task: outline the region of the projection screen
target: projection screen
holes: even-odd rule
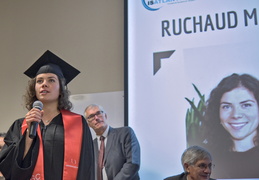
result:
[[[127,8],[127,16],[126,29],[127,33],[126,52],[126,73],[127,85],[125,89],[128,125],[134,129],[141,146],[141,166],[140,173],[141,179],[156,180],[163,179],[170,176],[182,173],[181,156],[184,150],[188,147],[194,145],[202,146],[212,153],[215,166],[210,177],[221,179],[259,179],[259,163],[258,132],[259,116],[257,95],[259,72],[259,28],[258,24],[259,18],[259,0],[253,0],[130,0],[125,1]],[[211,101],[210,105],[215,111],[214,115],[209,116],[209,98]],[[235,84],[238,78],[242,79],[242,83]],[[219,94],[215,97],[211,95],[212,91]]]

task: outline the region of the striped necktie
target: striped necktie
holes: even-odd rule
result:
[[[101,136],[100,139],[101,142],[100,147],[98,158],[98,162],[97,175],[98,176],[97,179],[99,180],[103,180],[102,171],[102,170],[104,166],[104,161],[103,163],[104,158],[104,154],[105,150],[104,141],[105,137]]]

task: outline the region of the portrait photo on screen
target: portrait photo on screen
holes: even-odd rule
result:
[[[192,71],[188,71],[191,78],[193,90],[195,97],[185,97],[185,100],[189,103],[189,107],[186,112],[186,132],[187,146],[198,145],[207,149],[212,155],[215,166],[212,172],[212,177],[219,179],[236,179],[259,178],[259,162],[258,164],[259,149],[258,145],[259,139],[258,133],[259,125],[259,75],[257,71],[259,56],[255,47],[257,42],[248,44],[244,43],[242,44],[238,43],[226,45],[222,47],[214,47],[198,48],[190,50],[186,50],[185,62],[194,62],[200,65],[205,63],[206,59],[210,58],[212,64],[206,66],[208,75],[203,78],[201,74],[196,77],[192,77],[192,73],[197,74],[196,70]],[[205,54],[201,59],[199,53],[206,50]],[[192,65],[186,65],[186,69],[190,69]]]
[[[199,90],[194,86],[200,98],[197,108],[192,102],[188,100],[192,108],[188,110],[186,118],[188,145],[198,144],[204,147],[210,151],[214,158],[214,162],[217,166],[213,170],[217,175],[218,178],[254,178],[258,177],[258,173],[259,165],[256,161],[259,154],[258,141],[259,107],[258,109],[259,95],[259,80],[248,74],[241,74],[233,73],[233,74],[222,79],[222,81],[211,92],[207,102],[204,101],[204,95],[200,94]]]

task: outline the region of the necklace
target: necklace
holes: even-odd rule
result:
[[[52,121],[50,120],[46,120],[42,122],[44,122],[44,124],[48,124]]]
[[[50,114],[52,113],[45,114],[45,119],[49,119],[50,120],[46,120],[42,121],[46,124],[49,124],[52,120],[53,118],[57,116],[60,112],[55,112],[57,113],[54,113]]]

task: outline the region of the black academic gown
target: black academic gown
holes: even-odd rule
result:
[[[21,131],[21,125],[24,119],[24,117],[15,121],[7,133],[5,140],[6,144],[0,154],[0,170],[5,176],[6,180],[29,180],[33,172],[36,162],[38,156],[39,144],[39,139],[36,137],[28,153],[24,159],[23,158],[25,142],[25,136],[22,136]],[[44,172],[45,180],[62,180],[63,170],[64,148],[64,130],[63,126],[62,115],[60,114],[54,118],[49,125],[45,126],[42,122],[40,124],[42,135],[44,150]],[[76,180],[94,180],[94,157],[92,139],[91,133],[89,128],[84,118],[82,116],[83,128],[83,142],[81,150],[80,162],[78,171],[78,175]]]

